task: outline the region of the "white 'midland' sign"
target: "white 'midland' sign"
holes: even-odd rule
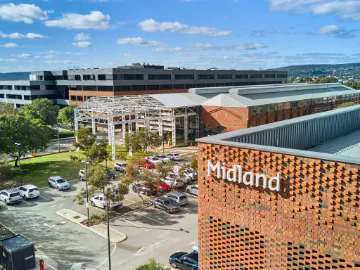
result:
[[[277,171],[276,176],[272,177],[268,180],[266,174],[260,173],[247,172],[243,173],[242,166],[240,165],[233,165],[232,169],[228,169],[224,166],[221,166],[220,162],[217,162],[214,166],[211,161],[212,160],[208,160],[208,176],[211,176],[211,172],[215,172],[217,178],[221,178],[230,182],[244,183],[245,185],[249,185],[258,187],[261,185],[264,189],[268,188],[272,191],[280,191],[280,173]]]

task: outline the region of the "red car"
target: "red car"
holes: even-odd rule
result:
[[[155,168],[155,167],[154,163],[151,162],[145,159],[144,158],[144,162],[140,164],[140,166],[145,168],[147,169],[151,169]]]
[[[161,193],[165,193],[170,191],[171,189],[171,187],[167,184],[161,181],[159,184],[159,185],[156,186],[157,190]]]

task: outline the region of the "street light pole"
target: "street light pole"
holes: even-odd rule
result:
[[[58,147],[58,151],[60,154],[60,149],[59,134],[59,129],[58,118],[56,118],[57,128],[57,133]]]
[[[106,218],[107,228],[108,244],[108,256],[109,266],[109,270],[111,270],[111,262],[110,245],[110,236],[109,219],[109,204],[107,199],[106,201]]]
[[[89,223],[89,203],[88,188],[88,184],[87,169],[87,163],[89,162],[85,162],[85,173],[86,187],[86,191],[87,205],[87,209],[88,225]]]
[[[19,146],[22,144],[18,143],[15,143],[16,147],[17,145],[18,159],[18,163],[20,175],[20,178],[21,186],[23,185],[22,176],[21,168],[20,159],[20,151]]]

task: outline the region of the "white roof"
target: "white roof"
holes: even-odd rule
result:
[[[207,100],[207,98],[201,96],[193,93],[170,93],[166,94],[157,94],[147,95],[157,100],[163,104],[167,108],[189,107],[194,106],[200,106],[203,102]]]
[[[240,96],[233,94],[220,94],[202,103],[203,106],[213,106],[232,107],[247,107],[247,106],[235,99]]]

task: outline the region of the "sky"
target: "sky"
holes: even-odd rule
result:
[[[204,69],[212,68],[227,69],[264,69],[303,64],[328,64],[360,62],[360,0],[25,0],[0,0],[0,72],[47,70],[55,70],[71,68],[115,67],[135,63],[146,63],[163,65],[167,67],[178,67]]]

